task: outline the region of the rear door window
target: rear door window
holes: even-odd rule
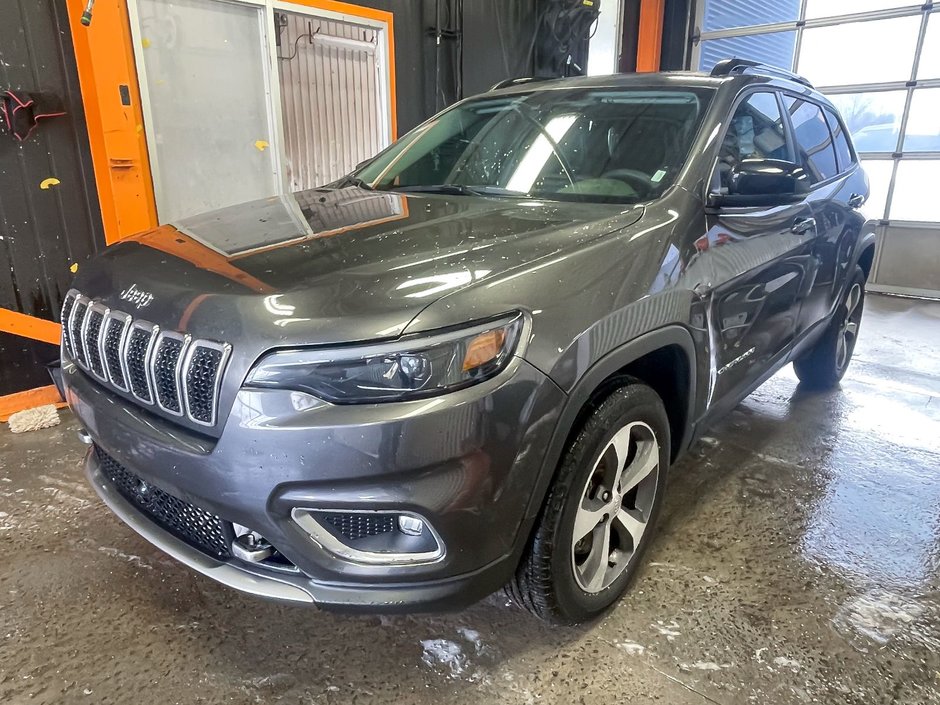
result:
[[[840,172],[846,171],[855,161],[853,153],[848,141],[845,130],[841,121],[832,110],[824,108],[824,112],[833,138],[834,144],[838,159],[838,165]]]
[[[813,184],[835,177],[839,172],[833,140],[821,107],[815,103],[789,95],[784,95],[784,102],[792,124],[797,144],[798,161],[808,174]]]

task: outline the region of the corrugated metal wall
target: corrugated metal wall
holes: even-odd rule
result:
[[[104,242],[76,68],[64,0],[4,0],[0,5],[0,89],[36,95],[45,108],[61,106],[67,115],[41,120],[31,135],[21,143],[4,129],[0,129],[0,307],[49,320],[58,320],[60,305],[72,277],[69,266],[81,263]],[[41,364],[57,357],[56,347],[0,332],[0,395],[51,383]],[[42,181],[54,177],[59,183],[41,188]]]
[[[797,20],[800,14],[800,0],[775,0],[771,2],[764,0],[722,0],[718,2],[705,2],[701,29],[706,32],[735,27],[758,25]]]
[[[328,183],[351,171],[358,163],[371,157],[388,144],[388,116],[381,97],[376,50],[377,32],[373,29],[341,22],[320,20],[302,14],[278,13],[285,19],[280,38],[280,86],[284,118],[286,165],[292,191],[308,189]],[[330,38],[352,40],[345,44]]]

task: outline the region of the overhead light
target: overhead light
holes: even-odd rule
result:
[[[507,185],[507,190],[523,193],[528,193],[541,173],[550,157],[554,154],[555,146],[561,140],[577,119],[577,115],[561,115],[551,119],[544,129],[544,133],[538,135],[529,148]]]

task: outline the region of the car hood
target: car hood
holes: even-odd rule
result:
[[[75,286],[81,292],[112,307],[165,327],[258,350],[285,345],[324,344],[398,337],[420,311],[443,296],[580,246],[593,239],[636,222],[643,212],[641,207],[548,202],[469,196],[407,195],[351,189],[319,189],[238,205],[194,217],[135,236],[109,248],[80,271]]]

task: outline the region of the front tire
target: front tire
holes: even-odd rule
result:
[[[864,306],[865,274],[857,265],[845,295],[823,336],[816,344],[793,363],[795,372],[799,380],[808,387],[824,389],[836,386],[844,376],[855,348]]]
[[[652,538],[662,500],[670,458],[670,431],[666,411],[660,398],[650,387],[625,377],[621,386],[610,393],[590,414],[566,448],[529,547],[508,590],[511,596],[541,619],[558,624],[577,624],[598,616],[620,599],[629,585]]]

